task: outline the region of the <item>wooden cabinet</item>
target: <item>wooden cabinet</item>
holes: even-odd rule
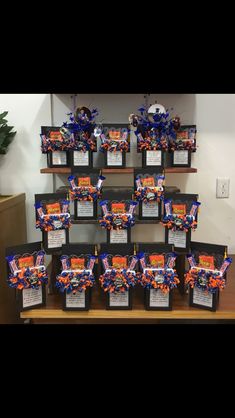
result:
[[[15,290],[8,287],[6,280],[7,278],[5,255],[5,251],[6,247],[23,244],[27,242],[26,218],[25,201],[25,193],[7,196],[0,195],[0,324],[12,324],[21,322],[19,313],[17,311],[15,296]]]

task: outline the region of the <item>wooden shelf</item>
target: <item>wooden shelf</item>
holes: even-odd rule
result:
[[[157,323],[163,320],[216,320],[235,320],[235,266],[233,262],[227,275],[227,286],[220,294],[219,309],[215,312],[211,312],[203,309],[191,308],[188,305],[188,294],[181,295],[177,288],[173,292],[173,311],[145,311],[143,303],[144,290],[138,284],[134,290],[133,301],[133,310],[105,310],[105,302],[104,293],[100,288],[98,284],[93,288],[92,293],[91,309],[88,311],[65,311],[61,310],[62,302],[60,294],[47,296],[47,306],[43,308],[25,311],[20,314],[21,318],[26,319],[31,319],[36,323],[49,323],[58,322],[67,323],[71,322],[80,323],[107,323],[111,322],[116,323]]]
[[[74,220],[73,216],[71,216],[71,223],[74,224],[95,224],[99,225],[98,220],[99,219],[83,220]],[[139,216],[137,214],[135,217],[135,223],[138,224],[157,224],[161,221],[157,220],[141,220],[137,217]]]
[[[133,167],[121,168],[109,168],[93,167],[102,170],[103,175],[104,174],[133,174],[134,170],[134,168]],[[39,173],[50,174],[71,174],[71,168],[67,167],[63,167],[59,168],[42,168]],[[167,167],[165,168],[164,169],[165,173],[196,173],[197,169],[196,168],[188,167]],[[84,167],[84,171],[89,171],[89,168]]]
[[[49,173],[56,174],[70,174],[71,172],[71,168],[67,167],[63,167],[59,168],[46,168],[40,169],[40,173],[44,173],[49,174]]]

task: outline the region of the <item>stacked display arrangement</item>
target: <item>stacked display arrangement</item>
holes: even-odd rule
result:
[[[41,242],[37,242],[33,243],[6,248],[6,254],[8,277],[8,284],[11,288],[16,289],[16,298],[19,311],[22,311],[41,307],[46,305],[46,285],[48,282],[48,276],[44,261],[45,252],[41,249]]]
[[[42,152],[47,154],[49,168],[67,167],[65,174],[70,174],[68,178],[69,188],[64,192],[47,193],[35,195],[36,228],[42,230],[42,243],[28,244],[28,248],[9,249],[6,255],[9,271],[9,285],[17,289],[22,310],[44,306],[46,302],[45,291],[48,275],[44,263],[44,254],[52,255],[52,264],[48,282],[52,285],[53,300],[59,300],[61,295],[60,311],[74,311],[74,315],[83,315],[78,311],[88,311],[86,318],[96,310],[132,310],[147,318],[147,311],[173,311],[180,306],[180,301],[188,300],[189,307],[216,311],[218,306],[219,291],[225,289],[226,275],[231,260],[227,255],[227,246],[191,242],[191,232],[197,228],[200,203],[197,194],[170,192],[165,184],[165,174],[168,170],[186,172],[191,166],[191,153],[196,152],[196,125],[182,125],[179,116],[170,117],[170,111],[163,106],[156,104],[140,107],[138,115],[130,114],[129,124],[97,124],[95,120],[98,113],[96,109],[91,111],[85,106],[78,107],[74,113],[69,114],[70,121],[59,127],[41,127]],[[71,224],[92,223],[107,230],[106,241],[99,244],[79,243],[69,244],[69,232]],[[165,243],[132,243],[131,230],[137,223],[160,223],[165,230]],[[112,173],[122,172],[126,173],[133,172],[133,187],[103,188],[105,170]],[[130,151],[130,126],[134,129],[137,142],[137,151],[142,154],[142,167],[126,168],[126,153]],[[97,140],[101,141],[99,150],[105,155],[103,167],[93,167],[93,152],[97,151]],[[69,215],[71,202],[74,210],[74,216]],[[185,263],[188,259],[190,269],[186,272]]]
[[[58,127],[51,127],[45,126],[41,127],[41,150],[43,154],[47,154],[48,167],[67,167],[71,164],[72,167],[76,167],[77,170],[84,167],[91,168],[93,167],[93,152],[97,150],[97,144],[95,126],[96,128],[95,119],[98,113],[96,109],[90,110],[84,106],[76,109],[75,113],[69,113],[69,122],[64,122],[62,126]]]
[[[104,155],[104,166],[108,168],[113,168],[117,167],[122,168],[126,167],[126,153],[130,151],[130,130],[128,124],[115,124],[115,127],[111,124],[105,124],[100,131],[100,135],[101,143],[100,150]]]
[[[175,268],[174,270],[175,265],[176,255],[172,250],[172,245],[157,244],[138,244],[139,251],[138,255],[141,273],[138,274],[138,281],[145,290],[145,309],[150,310],[172,310],[172,290],[177,287],[179,281]]]
[[[185,276],[187,285],[189,286],[189,300],[190,306],[215,311],[217,310],[219,299],[219,292],[225,288],[226,284],[226,273],[232,261],[231,257],[227,257],[227,246],[224,246],[206,243],[192,242],[191,245],[191,252],[187,256],[188,262],[190,267]]]
[[[101,244],[100,255],[102,273],[99,278],[100,284],[106,295],[106,309],[132,309],[132,290],[137,282],[136,271],[136,267],[139,259],[134,254],[134,244]]]
[[[63,310],[89,310],[91,298],[91,289],[95,282],[94,270],[96,258],[95,254],[95,246],[86,244],[71,244],[62,246],[62,256],[60,257],[62,269],[57,278],[56,286],[59,289],[63,296]],[[89,252],[89,254],[85,254],[85,252]]]

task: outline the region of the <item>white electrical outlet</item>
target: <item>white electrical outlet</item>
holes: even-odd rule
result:
[[[216,190],[216,197],[219,198],[228,198],[229,196],[229,186],[230,180],[227,178],[219,178],[217,179]]]

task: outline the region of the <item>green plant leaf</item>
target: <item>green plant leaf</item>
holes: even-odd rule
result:
[[[0,114],[0,120],[5,117],[8,113],[8,111],[6,111]]]
[[[16,134],[18,132],[15,131],[13,132],[11,132],[7,134],[8,139],[9,138],[12,137],[13,138]]]
[[[5,126],[0,127],[0,133],[4,132],[5,133],[9,133],[13,128],[13,126],[9,126],[5,125]]]

